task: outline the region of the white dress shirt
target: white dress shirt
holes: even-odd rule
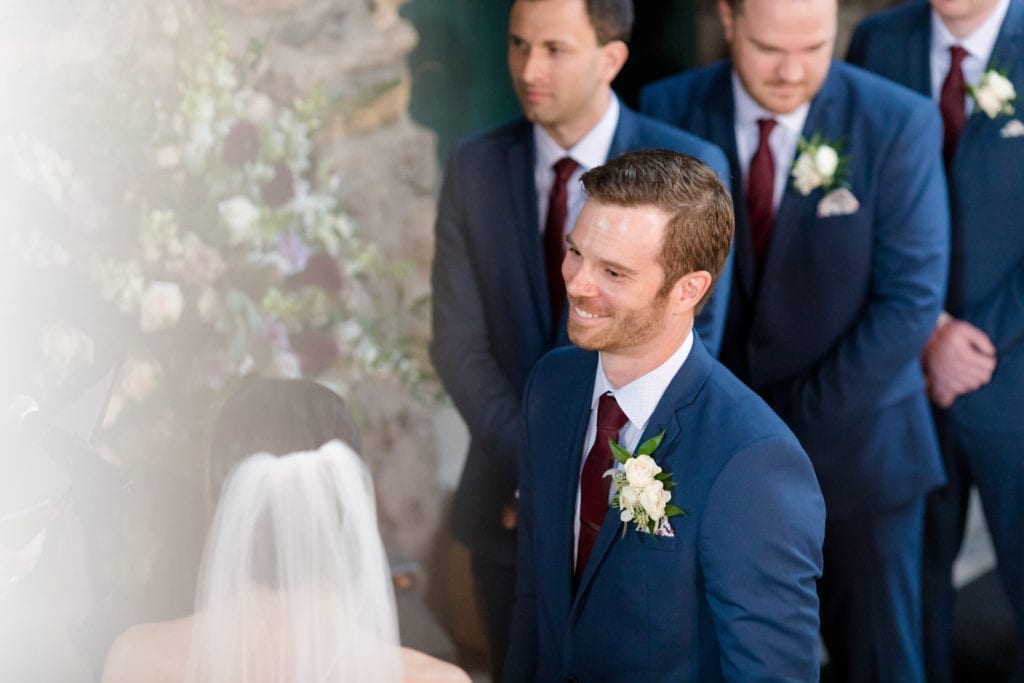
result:
[[[582,476],[582,466],[596,438],[597,407],[601,396],[607,393],[613,394],[620,408],[629,420],[619,433],[618,443],[631,452],[635,452],[647,423],[668,386],[686,360],[692,348],[694,336],[691,330],[679,348],[662,364],[648,373],[617,389],[613,388],[605,375],[600,357],[597,367],[591,412],[583,449],[580,455],[581,462],[580,471]],[[575,566],[580,527],[580,490],[578,482],[574,523],[574,555],[573,562]],[[617,461],[612,463],[616,469],[623,469]],[[614,490],[609,491],[609,502],[614,494]]]
[[[971,85],[979,81],[987,66],[1001,26],[1009,7],[1010,0],[1001,0],[989,17],[971,33],[959,40],[952,35],[935,11],[931,10],[931,33],[930,66],[932,98],[939,101],[942,85],[948,73],[951,60],[949,48],[955,45],[963,47],[968,53],[961,65],[966,84]],[[965,97],[965,110],[968,117],[972,114],[974,106],[973,98]]]
[[[774,114],[763,108],[746,92],[735,71],[732,72],[732,83],[734,106],[734,126],[738,159],[743,175],[744,196],[746,196],[750,163],[758,147],[760,136],[758,119],[771,118],[776,120],[777,124],[769,136],[769,143],[775,167],[773,195],[773,209],[777,211],[786,186],[790,179],[790,173],[795,156],[797,147],[809,109],[810,103],[805,103],[792,112],[782,115]]]
[[[618,122],[620,107],[618,99],[613,95],[604,115],[586,135],[569,150],[562,149],[541,126],[535,123],[533,129],[536,157],[534,172],[538,203],[537,207],[540,232],[544,233],[551,187],[555,179],[554,164],[561,159],[568,156],[577,162],[578,166],[567,181],[567,218],[564,230],[567,234],[575,224],[584,203],[582,186],[579,180],[582,174],[590,169],[605,164]]]

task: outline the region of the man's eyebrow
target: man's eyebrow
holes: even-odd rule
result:
[[[618,262],[606,259],[601,259],[599,262],[601,266],[619,272],[623,274],[632,275],[636,274],[636,270]],[[573,241],[570,234],[566,236],[566,241],[569,246],[577,250],[578,248]]]

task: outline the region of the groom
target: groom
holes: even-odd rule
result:
[[[512,636],[505,672],[507,681],[684,681],[786,679],[818,679],[818,602],[814,585],[822,570],[824,504],[811,464],[795,437],[764,403],[711,357],[693,330],[693,320],[707,298],[729,250],[733,229],[732,201],[713,172],[694,158],[662,150],[629,153],[582,175],[587,200],[572,232],[562,269],[569,300],[568,333],[575,345],[550,352],[535,367],[525,392],[526,446],[520,460],[518,579]],[[622,524],[605,471],[612,467],[609,438],[634,452],[639,444],[662,432],[664,436],[652,455],[670,486],[671,504],[687,512],[656,520],[655,533],[638,532],[636,523]]]

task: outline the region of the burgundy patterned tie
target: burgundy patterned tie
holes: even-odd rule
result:
[[[753,251],[757,265],[763,263],[773,228],[774,218],[773,202],[775,179],[775,164],[769,144],[769,137],[776,124],[775,119],[758,119],[759,133],[759,145],[750,162],[748,177],[747,201],[751,240]]]
[[[940,109],[944,126],[943,156],[948,169],[955,154],[960,134],[966,122],[964,103],[966,92],[965,81],[961,65],[968,52],[962,47],[955,45],[950,47],[950,69],[943,83],[940,94]]]
[[[618,405],[614,396],[606,393],[600,397],[596,425],[596,437],[584,463],[580,480],[580,529],[574,577],[577,583],[581,577],[601,526],[609,507],[609,497],[611,478],[603,476],[606,471],[612,467],[613,458],[608,439],[617,440],[619,431],[629,421]]]
[[[544,249],[546,270],[554,335],[558,335],[558,328],[566,303],[566,293],[561,268],[565,253],[565,226],[568,210],[568,201],[567,182],[578,165],[572,158],[564,157],[554,164],[555,178],[551,188],[544,232]]]

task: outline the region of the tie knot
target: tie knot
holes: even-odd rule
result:
[[[608,431],[617,433],[628,421],[627,417],[621,409],[613,395],[606,393],[600,397],[598,409],[597,422],[597,429],[603,431]]]
[[[969,54],[962,46],[957,45],[953,45],[949,47],[951,59],[951,69],[959,68],[962,62]]]
[[[767,140],[777,123],[777,121],[773,118],[762,118],[757,121],[759,128],[759,141],[761,145],[767,144]]]
[[[569,157],[563,157],[553,165],[556,178],[555,182],[559,184],[565,184],[578,166],[577,162]]]

